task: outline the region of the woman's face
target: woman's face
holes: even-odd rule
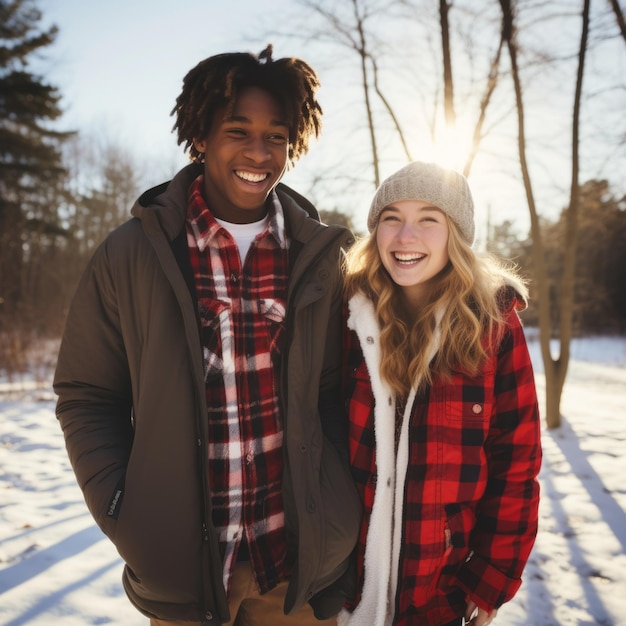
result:
[[[383,265],[392,279],[403,291],[410,302],[419,303],[428,291],[432,279],[446,267],[449,261],[448,248],[449,227],[446,216],[440,209],[425,201],[403,200],[392,204],[382,209],[376,231],[377,248]]]

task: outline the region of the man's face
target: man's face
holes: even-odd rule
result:
[[[289,145],[289,129],[281,107],[271,94],[261,88],[249,87],[241,91],[231,116],[225,116],[224,110],[218,111],[205,138],[193,141],[196,149],[205,154],[205,190],[207,203],[215,217],[233,223],[248,223],[260,220],[266,213],[266,204],[267,197],[280,180],[286,169]]]

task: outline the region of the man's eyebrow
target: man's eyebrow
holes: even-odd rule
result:
[[[252,123],[252,120],[245,116],[241,115],[237,115],[233,114],[223,119],[226,122],[233,122],[248,123]],[[271,125],[277,127],[281,126],[289,128],[289,124],[283,120],[278,119],[270,121]]]

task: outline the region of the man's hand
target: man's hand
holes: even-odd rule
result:
[[[495,609],[490,613],[478,607],[473,601],[469,600],[467,606],[465,617],[465,622],[466,626],[488,626],[497,615],[497,610]]]

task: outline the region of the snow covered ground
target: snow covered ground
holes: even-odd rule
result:
[[[626,540],[626,338],[599,338],[574,341],[572,361],[562,404],[563,424],[560,430],[543,432],[544,462],[541,474],[542,495],[539,534],[518,596],[501,610],[494,624],[501,626],[603,625],[626,626]],[[94,524],[84,504],[65,454],[62,436],[54,415],[54,399],[48,382],[37,384],[28,379],[10,382],[0,379],[0,625],[9,626],[28,624],[51,626],[147,626],[147,620],[128,603],[120,583],[122,564],[113,547]],[[531,341],[540,396],[543,403],[544,381],[537,346]]]

